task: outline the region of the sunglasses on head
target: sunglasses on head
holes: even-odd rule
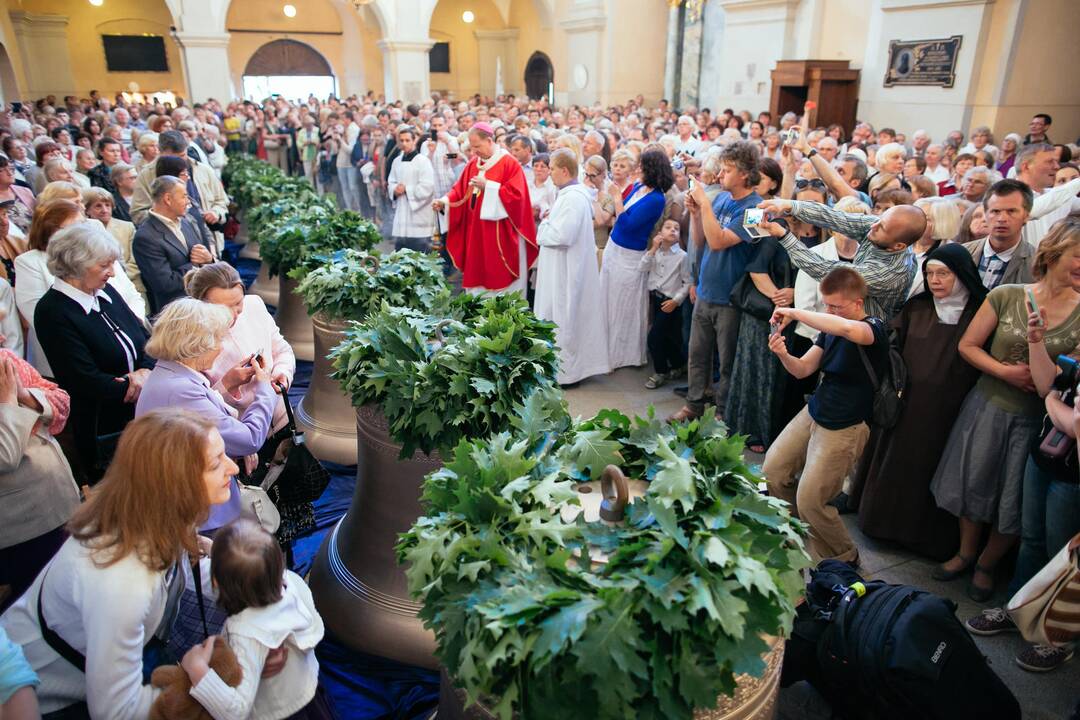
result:
[[[817,179],[798,179],[795,183],[795,190],[802,190],[808,187],[811,188],[824,190],[826,187],[825,183],[821,180]]]

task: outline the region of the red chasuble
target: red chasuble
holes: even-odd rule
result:
[[[463,272],[462,285],[467,288],[483,288],[495,291],[505,289],[519,279],[521,266],[519,252],[523,238],[526,258],[525,267],[531,269],[537,258],[536,232],[526,177],[520,165],[510,154],[503,151],[496,154],[481,168],[480,159],[475,156],[469,161],[461,176],[447,195],[449,216],[446,237],[446,249],[456,267]],[[487,182],[484,189],[475,195],[468,182],[480,172]],[[498,220],[482,219],[482,210],[485,217],[506,216]]]

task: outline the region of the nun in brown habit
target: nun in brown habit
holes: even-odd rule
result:
[[[858,503],[860,529],[870,537],[894,542],[935,560],[944,560],[952,556],[958,542],[957,519],[937,506],[930,490],[930,483],[962,403],[981,373],[960,357],[958,343],[987,294],[970,254],[959,244],[945,244],[931,252],[923,267],[924,291],[910,299],[892,321],[908,371],[903,412],[897,424],[889,430],[874,429],[858,469],[850,503]]]

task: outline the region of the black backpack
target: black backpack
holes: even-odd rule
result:
[[[875,372],[863,345],[856,345],[861,360],[874,388],[872,419],[872,425],[885,429],[894,427],[899,419],[903,409],[903,395],[908,379],[908,371],[897,342],[895,331],[890,331],[888,351],[888,365],[885,375],[879,378]]]
[[[932,720],[996,719],[1009,720],[1022,718],[1019,703],[993,670],[955,615],[955,603],[911,586],[863,581],[843,563],[825,560],[815,572],[788,645],[793,654],[785,662],[783,684],[806,679],[829,701],[838,716],[851,719],[902,720],[917,718]]]

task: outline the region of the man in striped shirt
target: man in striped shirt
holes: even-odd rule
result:
[[[838,260],[830,260],[810,251],[802,242],[780,225],[766,222],[763,226],[780,240],[794,265],[818,281],[836,267],[849,264],[862,275],[868,286],[869,294],[865,302],[865,310],[869,315],[889,321],[906,300],[908,290],[915,275],[917,262],[909,248],[924,232],[927,220],[921,209],[908,205],[893,206],[879,217],[838,212],[818,202],[773,199],[762,202],[758,207],[767,210],[771,217],[787,215],[803,222],[833,230],[857,241],[858,248],[851,264]]]

